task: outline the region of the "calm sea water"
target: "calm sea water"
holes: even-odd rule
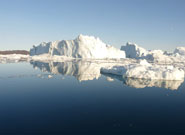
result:
[[[118,76],[114,76],[106,74],[99,74],[96,72],[85,72],[94,69],[80,68],[84,63],[82,65],[74,63],[51,63],[33,62],[31,63],[22,63],[0,64],[0,134],[85,134],[157,134],[185,134],[185,82],[168,82],[140,80],[135,80],[131,79],[125,80]]]

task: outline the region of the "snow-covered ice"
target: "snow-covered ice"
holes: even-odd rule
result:
[[[133,78],[139,78],[155,80],[155,79],[162,80],[184,80],[184,72],[183,70],[178,68],[178,67],[162,65],[152,64],[149,63],[145,60],[140,60],[139,63],[137,63],[121,66],[115,66],[105,67],[101,68],[101,72],[105,73],[109,73],[124,76],[122,77]]]
[[[185,56],[185,47],[177,47],[174,52],[174,54],[178,54],[184,56]]]
[[[121,46],[121,50],[125,51],[127,59],[128,58],[135,58],[136,59],[147,55],[148,53],[148,51],[141,47],[140,48],[137,44],[129,43],[129,42],[125,45],[127,46]]]
[[[147,50],[141,47],[136,44],[131,43],[127,43],[126,45],[121,47],[121,50],[125,51],[126,55],[127,58],[138,59],[145,59],[152,62],[159,63],[167,63],[169,64],[174,63],[185,62],[185,47],[177,47],[173,53],[171,53],[166,51],[158,50]]]
[[[92,37],[94,36],[89,36],[79,35],[76,39],[72,40],[66,40],[50,42],[46,43],[44,42],[37,46],[35,46],[30,50],[30,54],[31,56],[44,54],[48,54],[52,56],[57,55],[59,56],[63,56],[75,58],[96,58],[100,59],[109,58],[125,58],[125,52],[118,49],[112,46],[108,45],[104,43],[98,38]]]

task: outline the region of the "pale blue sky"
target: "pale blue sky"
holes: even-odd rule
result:
[[[33,44],[38,44],[43,41],[50,41],[66,39],[75,39],[79,34],[92,35],[98,37],[103,41],[118,48],[126,43],[127,41],[136,43],[141,46],[148,49],[155,49],[172,50],[177,46],[185,46],[185,0],[0,0],[0,50],[15,49],[27,49],[31,48]]]

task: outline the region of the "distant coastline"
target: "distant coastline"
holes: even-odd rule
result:
[[[14,54],[18,54],[29,55],[29,51],[25,50],[7,50],[5,51],[0,51],[0,55],[5,55]]]

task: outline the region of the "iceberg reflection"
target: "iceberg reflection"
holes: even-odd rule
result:
[[[78,80],[81,81],[97,79],[99,78],[101,74],[100,73],[100,69],[101,67],[97,64],[99,63],[95,63],[84,61],[82,61],[78,60],[80,61],[76,61],[60,62],[47,62],[33,61],[29,62],[32,64],[34,68],[38,68],[43,72],[49,72],[53,74],[59,74],[73,76]]]
[[[184,80],[177,81],[167,80],[159,80],[143,79],[127,78],[122,78],[122,76],[120,76],[109,74],[102,74],[108,77],[109,78],[116,79],[122,81],[123,83],[124,84],[131,87],[138,88],[153,87],[165,88],[168,89],[173,90],[177,90],[181,85],[184,81]]]
[[[114,81],[114,79],[120,80],[124,84],[128,86],[136,88],[155,87],[164,88],[172,90],[177,90],[181,85],[184,81],[185,80],[177,81],[158,80],[144,79],[124,78],[121,76],[109,74],[101,73],[100,70],[102,66],[106,66],[108,64],[89,61],[75,60],[70,60],[72,61],[62,62],[54,62],[50,61],[48,62],[32,61],[30,62],[36,70],[38,68],[43,72],[49,72],[53,74],[59,74],[63,75],[74,76],[77,80],[81,81],[85,81],[89,80],[98,79],[101,75],[102,74],[107,77],[107,81],[112,82],[110,81]]]

